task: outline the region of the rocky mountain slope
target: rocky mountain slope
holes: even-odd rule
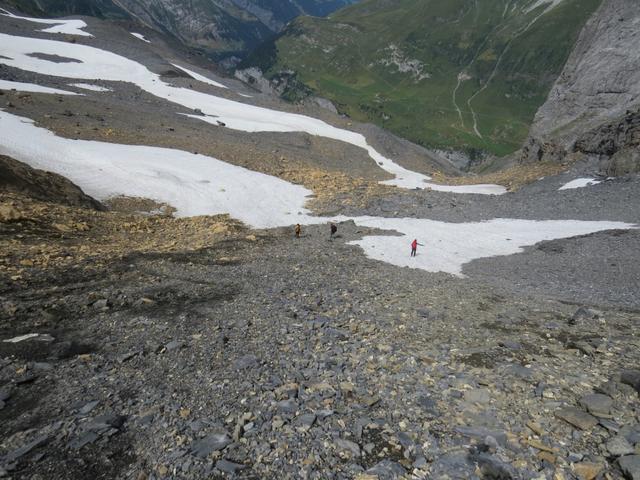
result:
[[[501,0],[475,1],[404,0],[396,2],[373,0],[344,9],[327,19],[299,18],[274,43],[258,50],[246,65],[260,67],[270,77],[277,77],[282,72],[296,71],[298,80],[318,94],[332,100],[340,110],[358,119],[373,122],[413,141],[431,146],[504,155],[518,149],[526,137],[536,111],[544,102],[550,89],[563,67],[583,26],[600,4],[601,0],[532,1],[528,0],[506,1]]]
[[[52,16],[60,16],[74,14],[97,16],[105,18],[125,18],[134,19],[152,29],[170,34],[188,46],[201,48],[209,53],[219,56],[232,54],[243,55],[281,30],[287,22],[300,15],[324,16],[355,1],[352,0],[195,0],[188,2],[177,0],[91,0],[87,1],[31,0],[6,0],[7,4],[17,7],[28,13]]]
[[[612,163],[629,163],[639,168],[637,157],[640,98],[640,10],[634,0],[611,0],[603,3],[583,31],[562,73],[550,92],[548,99],[537,113],[522,157],[522,161],[562,160],[566,154],[575,151],[581,153],[600,155],[607,159],[620,152],[620,156]],[[621,155],[629,159],[635,149],[635,160],[621,160]],[[618,167],[612,166],[612,171],[617,171]]]

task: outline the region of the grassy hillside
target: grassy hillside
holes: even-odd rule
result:
[[[525,137],[536,110],[544,101],[552,84],[561,70],[583,25],[599,5],[602,0],[557,0],[553,3],[534,0],[366,0],[323,19],[306,17],[295,20],[270,48],[262,48],[249,61],[266,69],[269,76],[288,69],[298,72],[298,78],[317,93],[334,101],[342,111],[359,120],[374,122],[406,138],[425,145],[487,151],[500,155],[507,154],[517,149]]]

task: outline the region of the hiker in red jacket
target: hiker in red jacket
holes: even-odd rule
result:
[[[417,239],[414,239],[411,244],[411,256],[414,257],[416,256],[417,247],[418,245],[423,246],[425,245],[418,243]]]

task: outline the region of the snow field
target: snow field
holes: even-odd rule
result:
[[[78,95],[77,93],[59,89],[29,83],[9,81],[0,79],[0,90],[14,90],[23,92],[40,93],[44,93],[66,95]]]

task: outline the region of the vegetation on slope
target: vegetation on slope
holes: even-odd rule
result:
[[[560,73],[583,25],[599,5],[602,0],[561,0],[554,3],[535,0],[368,0],[342,10],[327,18],[302,17],[294,21],[274,43],[255,52],[248,64],[259,65],[272,77],[285,70],[294,70],[301,81],[320,95],[331,99],[340,110],[358,120],[373,122],[417,143],[434,147],[463,149],[472,154],[480,150],[499,155],[507,154],[519,148],[526,135],[537,108],[544,102],[552,84]]]

